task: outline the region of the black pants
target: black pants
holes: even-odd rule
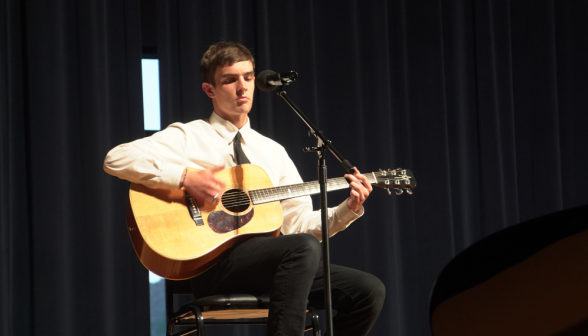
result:
[[[194,295],[198,298],[211,295],[243,293],[257,295],[269,293],[271,302],[266,335],[302,335],[305,322],[305,314],[307,299],[316,308],[323,308],[324,292],[320,242],[310,234],[294,234],[275,237],[259,237],[250,239],[233,248],[223,260],[207,271],[191,280]],[[379,315],[385,296],[385,288],[379,279],[367,273],[336,265],[331,265],[331,280],[333,308],[339,313],[333,318],[334,336],[354,335],[353,336],[367,335]]]

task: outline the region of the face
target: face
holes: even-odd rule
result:
[[[215,112],[225,119],[231,122],[240,129],[247,121],[247,115],[252,107],[255,84],[255,77],[252,63],[249,61],[241,61],[230,66],[220,67],[216,69],[215,78],[215,86],[209,83],[203,83],[202,87],[205,92],[212,100]]]

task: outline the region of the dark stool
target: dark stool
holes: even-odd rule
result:
[[[269,305],[269,295],[256,296],[244,294],[217,295],[200,298],[182,305],[176,312],[173,308],[173,294],[192,295],[189,281],[174,281],[166,280],[166,310],[168,318],[167,336],[181,336],[197,332],[199,336],[204,336],[204,325],[263,325],[267,323],[261,319],[267,318]],[[312,324],[306,327],[305,331],[313,330],[313,336],[320,336],[320,328],[318,315],[313,307],[308,306],[307,311],[310,315]],[[189,329],[173,334],[175,327],[192,327]],[[232,321],[240,319],[255,319],[258,321]]]

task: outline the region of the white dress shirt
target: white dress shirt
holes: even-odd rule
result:
[[[303,182],[295,166],[282,146],[252,129],[248,120],[245,126],[240,129],[213,112],[209,120],[196,120],[186,124],[175,123],[151,136],[128,143],[117,146],[108,153],[104,162],[104,170],[114,176],[155,189],[178,189],[185,167],[200,169],[223,165],[228,168],[236,166],[232,142],[237,132],[241,133],[242,149],[252,164],[258,165],[265,170],[274,186],[295,184]],[[321,226],[320,211],[313,211],[310,195],[281,201],[284,216],[281,230],[282,234],[309,233],[321,240]],[[334,208],[329,208],[328,215],[330,236],[342,230],[363,214],[363,207],[357,215],[344,202]]]

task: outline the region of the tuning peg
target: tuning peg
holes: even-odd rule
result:
[[[396,195],[401,195],[404,191],[404,189],[398,188],[395,189]]]
[[[390,189],[388,189],[390,188],[386,189],[388,193],[388,195],[392,195],[392,193]]]
[[[407,194],[412,195],[413,193],[412,189],[408,188],[409,189],[406,189]]]

